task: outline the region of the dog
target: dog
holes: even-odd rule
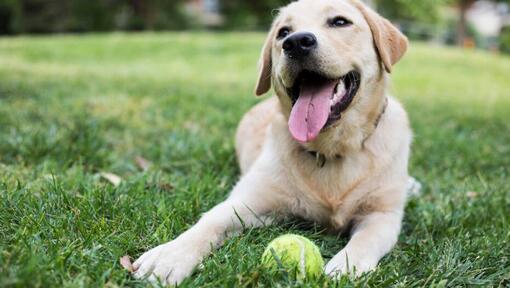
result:
[[[198,223],[175,239],[143,254],[133,265],[135,277],[170,284],[178,284],[191,274],[196,266],[230,236],[240,233],[244,228],[269,225],[282,217],[297,216],[328,226],[340,232],[349,227],[351,234],[348,244],[331,259],[324,268],[325,273],[334,278],[345,274],[360,275],[376,268],[380,259],[395,246],[400,232],[409,183],[413,181],[408,174],[408,164],[412,135],[407,115],[400,103],[387,93],[390,72],[407,50],[408,42],[406,37],[388,21],[358,0],[298,0],[281,9],[272,26],[262,50],[256,94],[263,95],[273,87],[276,96],[263,101],[246,114],[239,125],[236,137],[236,151],[242,175],[227,199],[203,215]]]

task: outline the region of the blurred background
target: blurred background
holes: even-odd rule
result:
[[[290,2],[287,0],[145,0],[0,0],[0,34],[11,35],[29,33],[70,33],[116,31],[167,30],[201,30],[205,29],[224,30],[266,30],[272,19],[274,9]],[[474,47],[510,53],[510,15],[509,0],[365,0],[372,6],[395,23],[413,40],[429,41],[451,45],[459,45],[470,48]]]

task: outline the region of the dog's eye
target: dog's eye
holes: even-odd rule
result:
[[[338,16],[334,18],[329,20],[328,22],[329,26],[334,27],[345,27],[351,25],[352,23],[351,21],[341,16]]]
[[[286,37],[290,34],[290,29],[288,27],[284,27],[279,30],[277,35],[277,39],[282,39]]]

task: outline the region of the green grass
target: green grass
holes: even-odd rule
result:
[[[206,211],[224,198],[238,178],[233,139],[237,122],[246,110],[258,101],[252,94],[256,73],[256,62],[263,39],[262,34],[121,34],[0,39],[0,287],[49,287],[146,286],[144,282],[132,279],[118,264],[118,259],[125,254],[136,256],[155,245],[172,239],[187,229]],[[410,115],[415,135],[410,171],[424,183],[423,194],[409,201],[399,244],[382,262],[378,270],[354,281],[344,279],[336,285],[377,287],[510,286],[510,58],[481,52],[434,47],[415,43],[406,58],[395,68],[393,91],[405,105]],[[194,275],[182,284],[186,287],[216,287],[290,285],[314,287],[336,284],[325,279],[315,282],[297,283],[263,272],[258,260],[266,244],[280,234],[292,232],[307,236],[318,244],[325,258],[330,258],[346,244],[346,239],[323,233],[323,228],[295,220],[287,224],[249,231],[226,242],[225,246],[214,253]],[[115,188],[97,175],[101,172],[114,172],[125,180]],[[142,156],[154,163],[147,172],[139,171],[133,158]]]

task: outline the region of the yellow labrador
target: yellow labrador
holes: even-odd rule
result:
[[[408,159],[412,135],[406,113],[400,104],[387,93],[388,76],[393,66],[405,53],[408,40],[389,22],[357,0],[300,0],[282,8],[272,27],[263,49],[261,59],[261,71],[255,94],[265,94],[273,86],[277,96],[262,102],[245,115],[238,128],[236,150],[243,175],[226,201],[209,211],[190,229],[171,242],[159,246],[145,253],[134,263],[135,275],[172,284],[179,283],[191,274],[194,268],[215,248],[219,247],[228,236],[240,232],[243,228],[270,224],[276,217],[296,215],[328,225],[338,230],[352,226],[350,242],[325,266],[325,273],[333,277],[352,272],[359,274],[375,269],[380,259],[396,244],[401,226],[408,182]]]

